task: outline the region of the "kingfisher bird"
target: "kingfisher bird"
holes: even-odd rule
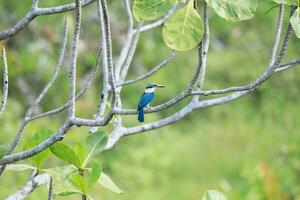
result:
[[[162,85],[161,85],[153,83],[149,83],[146,88],[145,90],[141,96],[139,101],[137,110],[138,112],[138,121],[140,122],[144,122],[144,108],[148,108],[147,109],[150,107],[150,103],[151,103],[154,97],[154,92],[156,88],[162,88],[166,86]]]

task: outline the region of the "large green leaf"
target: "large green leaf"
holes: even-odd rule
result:
[[[98,180],[100,176],[102,171],[102,167],[98,164],[97,163],[93,163],[91,166],[91,169],[88,176],[88,187],[91,188]]]
[[[71,174],[78,171],[76,167],[72,165],[68,165],[64,166],[58,167],[44,169],[40,170],[45,173],[46,173],[55,178],[63,179],[67,179],[70,175]]]
[[[20,172],[22,171],[31,170],[35,169],[36,168],[30,165],[24,164],[10,164],[6,166],[7,171],[8,170]]]
[[[297,37],[300,38],[300,8],[298,7],[293,15],[290,19],[290,22],[292,26]]]
[[[79,190],[84,194],[87,194],[88,188],[88,184],[84,177],[78,174],[71,174],[70,177],[71,182],[73,186]]]
[[[50,137],[54,132],[49,130],[41,130],[37,132],[36,132],[32,138],[33,139],[27,140],[29,141],[25,144],[24,149],[29,149],[34,147],[41,143]],[[39,170],[48,158],[50,153],[49,148],[46,148],[46,149],[34,156],[28,159],[38,168]]]
[[[84,162],[82,165],[83,168],[94,158],[102,153],[107,142],[107,135],[104,133],[106,132],[98,131],[88,135],[88,137],[86,139],[86,143],[88,147],[88,153]]]
[[[236,22],[237,21],[247,20],[253,17],[255,13],[258,4],[258,0],[206,0],[206,1],[211,8],[221,17],[227,20]]]
[[[178,0],[135,0],[133,4],[133,14],[136,20],[139,21],[154,20],[159,18],[163,16]]]
[[[83,194],[82,192],[72,185],[68,178],[69,178],[71,174],[76,173],[78,173],[78,171],[76,167],[72,165],[67,165],[65,166],[57,167],[53,168],[43,169],[41,171],[48,174],[53,177],[54,190],[54,194],[56,195],[65,196],[75,194]]]
[[[81,167],[81,164],[79,159],[77,155],[73,149],[72,149],[67,145],[61,142],[59,142],[55,144],[50,147],[52,153],[59,158],[79,168]]]
[[[121,194],[123,193],[121,189],[114,184],[114,183],[109,176],[102,172],[99,180],[98,181],[99,184],[105,188],[111,191],[116,193]]]
[[[189,50],[193,48],[201,41],[203,33],[203,23],[201,17],[193,7],[193,2],[194,1],[190,0],[188,4],[182,8],[178,10],[168,19],[164,25],[162,35],[163,33],[163,38],[166,44],[172,49],[180,51],[185,51]]]
[[[83,164],[88,154],[88,147],[87,145],[83,145],[79,143],[75,143],[73,149],[76,154],[80,164]]]
[[[6,155],[7,153],[7,149],[5,145],[0,145],[0,159]]]
[[[208,190],[204,195],[202,198],[202,200],[227,200],[227,198],[222,192],[215,190]]]

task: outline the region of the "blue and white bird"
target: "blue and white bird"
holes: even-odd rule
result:
[[[161,88],[165,86],[153,83],[149,83],[146,88],[141,97],[140,98],[138,105],[137,112],[138,110],[138,121],[140,122],[144,122],[144,108],[149,108],[152,101],[154,97],[154,92],[156,88]]]

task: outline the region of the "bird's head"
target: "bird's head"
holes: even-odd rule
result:
[[[146,89],[153,88],[162,88],[166,86],[154,83],[149,83],[146,88]]]
[[[154,83],[149,83],[146,88],[146,92],[155,92],[153,91],[157,88],[162,88],[166,86]]]

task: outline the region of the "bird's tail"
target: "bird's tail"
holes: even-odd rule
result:
[[[138,121],[140,122],[144,122],[144,110],[142,109],[140,109],[138,115]]]

